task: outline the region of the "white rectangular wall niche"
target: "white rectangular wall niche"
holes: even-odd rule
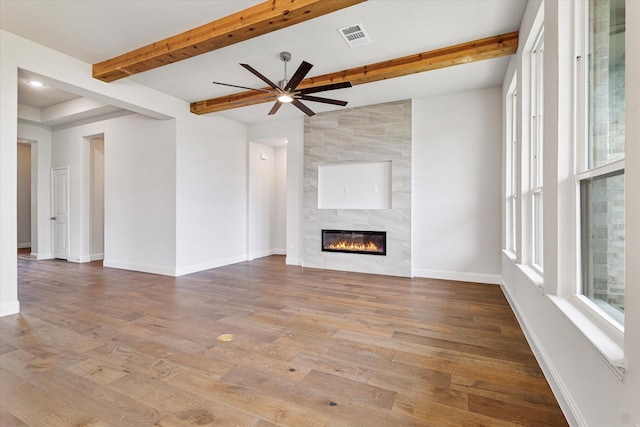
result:
[[[377,161],[375,162],[347,162],[323,164],[318,165],[318,209],[391,209],[391,161]]]

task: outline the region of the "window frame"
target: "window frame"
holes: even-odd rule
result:
[[[589,162],[589,68],[589,61],[585,59],[589,54],[589,10],[591,0],[577,4],[576,15],[577,24],[576,51],[576,89],[577,95],[576,116],[577,132],[574,183],[576,206],[574,216],[576,225],[575,244],[576,251],[575,280],[573,284],[573,294],[581,309],[588,317],[617,342],[622,346],[624,338],[624,323],[619,322],[605,310],[600,307],[583,293],[583,237],[581,185],[584,181],[617,173],[624,174],[625,164],[624,155],[621,159],[610,161],[601,165],[590,167]]]
[[[571,255],[564,258],[569,262],[559,266],[559,278],[563,277],[567,280],[558,280],[557,287],[546,295],[551,301],[585,339],[617,377],[623,382],[627,371],[624,348],[625,335],[623,326],[616,322],[591,300],[582,294],[581,210],[580,181],[607,174],[624,167],[624,159],[587,170],[588,152],[588,112],[589,108],[588,73],[588,63],[585,59],[589,41],[589,1],[573,3],[573,15],[568,25],[573,25],[573,31],[561,37],[570,37],[574,56],[562,64],[571,70],[571,82],[567,81],[571,86],[573,105],[569,106],[573,120],[572,133],[572,141],[568,142],[571,153],[568,158],[568,190],[572,193],[571,200],[564,200],[561,204],[574,226],[571,230],[559,230],[559,241],[567,243],[566,247],[571,249]]]
[[[529,165],[530,233],[528,245],[530,253],[529,260],[529,265],[538,275],[543,276],[543,258],[544,234],[543,211],[543,161],[544,103],[544,25],[543,22],[537,30],[530,52],[530,82],[529,117],[530,121],[529,130]]]
[[[511,259],[516,259],[518,251],[517,246],[518,242],[517,233],[517,205],[519,201],[517,188],[518,160],[517,107],[518,98],[517,85],[517,71],[513,77],[507,93],[506,99],[507,111],[505,158],[506,173],[505,180],[505,250]]]

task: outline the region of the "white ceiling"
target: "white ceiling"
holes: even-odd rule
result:
[[[288,67],[289,77],[302,60],[315,64],[308,77],[373,63],[518,30],[527,0],[369,0],[364,3],[287,28],[190,59],[135,75],[130,79],[190,102],[236,93],[242,90],[211,84],[216,81],[251,87],[263,87],[264,83],[238,65],[241,61],[249,64],[273,81],[281,80],[284,68],[279,58],[279,51],[290,51],[293,57]],[[90,63],[96,63],[187,30],[260,3],[254,0],[120,0],[0,0],[0,28]],[[350,107],[501,85],[508,58],[499,58],[318,94],[326,97],[348,100]],[[68,100],[69,94],[55,92],[55,88],[49,88],[49,93],[35,92],[25,85],[19,84],[19,102],[39,109]],[[267,116],[270,103],[216,113],[244,123],[255,123],[275,119]],[[372,39],[372,44],[350,49],[339,34],[337,29],[361,22]],[[291,105],[284,105],[277,114],[278,119],[298,116],[303,113]],[[343,107],[307,102],[308,106],[317,113]]]
[[[78,96],[49,86],[35,87],[27,83],[31,80],[37,81],[42,83],[42,79],[38,76],[20,71],[18,81],[18,104],[41,109],[77,98]]]

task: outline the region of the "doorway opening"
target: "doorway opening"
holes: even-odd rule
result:
[[[271,255],[286,255],[286,249],[287,163],[287,141],[283,138],[276,138],[272,139],[249,142],[248,159],[249,178],[248,183],[248,223],[247,244],[249,260]]]
[[[86,233],[88,240],[87,244],[89,257],[88,261],[104,260],[104,213],[105,205],[104,201],[105,187],[105,161],[104,156],[105,152],[104,133],[91,136],[85,137],[85,146],[88,146],[88,159],[85,159],[85,163],[88,167],[88,176],[84,176],[88,191],[87,197],[88,203],[88,229]]]
[[[36,201],[34,196],[37,180],[35,173],[37,169],[34,166],[34,159],[36,155],[35,146],[32,150],[32,142],[24,139],[19,138],[17,142],[17,241],[18,257],[31,258],[33,244],[36,240]]]

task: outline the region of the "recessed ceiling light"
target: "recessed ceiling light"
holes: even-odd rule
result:
[[[44,85],[43,83],[35,80],[28,80],[27,83],[34,87],[43,87]]]

